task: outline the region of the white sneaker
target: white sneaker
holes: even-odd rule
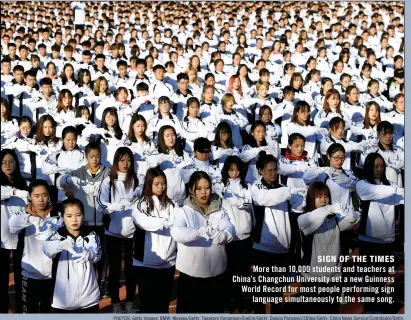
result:
[[[130,314],[128,313],[134,314],[132,313],[136,313],[140,310],[135,309],[134,306],[134,302],[126,302],[125,307],[125,313]]]
[[[113,313],[117,314],[119,313],[123,313],[123,311],[121,307],[120,303],[113,303]]]

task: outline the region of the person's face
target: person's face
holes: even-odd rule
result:
[[[241,86],[241,80],[239,78],[235,78],[233,82],[233,89],[235,90],[239,90]]]
[[[199,105],[196,103],[191,103],[188,107],[188,113],[189,117],[196,118],[198,116],[199,110]]]
[[[40,63],[41,62],[37,59],[32,59],[31,61],[33,69],[34,68],[38,68]]]
[[[14,56],[16,52],[16,47],[9,47],[8,52],[9,50],[9,55],[12,56]]]
[[[270,123],[272,118],[272,115],[269,109],[266,109],[261,116],[261,117],[260,121],[261,120],[266,124]]]
[[[43,123],[43,135],[47,137],[48,137],[52,134],[53,128],[52,122],[49,120],[48,120]]]
[[[127,173],[129,170],[131,166],[131,161],[129,154],[124,154],[120,159],[118,162],[118,171],[122,173]]]
[[[237,167],[237,165],[233,164],[232,164],[229,169],[228,172],[229,178],[234,180],[240,177],[240,171]]]
[[[83,63],[88,64],[92,63],[91,62],[91,56],[86,55],[82,55],[82,57]]]
[[[97,149],[91,149],[87,155],[87,159],[89,167],[93,168],[91,169],[97,168],[100,166],[100,162],[101,156],[100,151]]]
[[[96,64],[99,69],[105,68],[104,67],[104,59],[100,58],[96,59]]]
[[[164,141],[167,148],[172,149],[175,147],[176,140],[176,136],[174,130],[170,129],[166,129],[168,130],[165,130],[163,135],[164,137]]]
[[[126,102],[127,100],[128,95],[126,91],[127,90],[121,90],[118,94],[117,100],[121,102]]]
[[[330,197],[328,193],[320,193],[322,194],[317,194],[315,198],[315,208],[317,209],[325,206],[329,204],[330,201]]]
[[[226,111],[227,111],[231,112],[235,103],[236,102],[232,99],[228,99],[224,107]]]
[[[20,49],[20,57],[24,60],[26,60],[28,55],[28,51],[26,49],[22,49],[21,51]]]
[[[258,143],[260,143],[264,141],[265,133],[265,129],[262,125],[258,126],[251,132],[251,134]]]
[[[105,92],[107,90],[108,86],[106,81],[102,80],[101,82],[100,80],[99,88],[99,92]]]
[[[344,67],[343,63],[339,62],[339,64],[338,62],[335,68],[336,73],[341,73]]]
[[[137,137],[143,137],[145,132],[146,127],[145,126],[144,121],[140,120],[139,120],[134,123],[133,128],[134,132]]]
[[[298,45],[296,49],[297,52],[301,54],[303,51],[303,46],[302,45]]]
[[[248,72],[247,68],[246,67],[242,67],[240,70],[240,75],[243,79],[244,78],[247,76]]]
[[[113,114],[109,112],[108,112],[105,117],[105,121],[108,127],[112,128],[113,127],[114,127],[116,120],[117,122],[117,117]]]
[[[170,104],[167,102],[162,102],[164,103],[159,103],[159,111],[163,114],[168,114],[170,111]]]
[[[32,88],[35,86],[36,82],[36,78],[34,76],[28,75],[26,78],[25,82],[27,83],[25,84]]]
[[[259,169],[259,173],[263,176],[264,180],[271,184],[275,182],[278,176],[278,168],[277,163],[273,162],[268,162],[264,168],[265,169]]]
[[[121,77],[125,77],[127,72],[127,67],[125,66],[119,66],[118,70],[119,74]]]
[[[7,176],[11,176],[14,172],[17,164],[13,156],[9,154],[6,154],[3,159],[2,162],[2,169],[3,173]]]
[[[306,109],[300,109],[297,113],[297,118],[299,123],[306,123],[307,119],[308,120],[310,115],[308,110]]]
[[[300,77],[296,77],[293,82],[293,87],[299,89],[297,88],[301,88],[302,84],[302,79]]]
[[[71,205],[71,206],[66,207],[63,214],[63,218],[64,224],[69,232],[74,232],[79,231],[83,221],[83,214],[79,206],[75,205]]]
[[[165,191],[167,186],[165,178],[161,176],[160,176],[153,178],[152,188],[152,192],[154,196],[159,196],[163,195]]]
[[[188,84],[189,82],[185,79],[180,79],[182,80],[178,81],[178,87],[180,90],[180,91],[184,93],[187,92],[188,88]]]
[[[68,79],[71,79],[72,78],[74,73],[73,68],[69,67],[68,66],[65,70],[65,74]]]
[[[38,186],[34,188],[33,189],[30,195],[31,202],[36,211],[45,211],[48,205],[49,198],[49,194],[47,189],[43,186]]]
[[[208,206],[210,200],[211,192],[211,186],[209,182],[205,179],[203,178],[198,181],[197,185],[194,186],[192,192],[195,202],[201,206]]]
[[[164,70],[162,69],[157,69],[155,72],[155,76],[157,80],[162,81],[164,80]]]
[[[334,95],[331,95],[327,100],[327,102],[330,107],[330,108],[335,109],[336,109],[339,103],[339,101],[338,96]]]
[[[30,134],[32,127],[29,122],[23,122],[19,127],[19,129],[21,133],[24,137],[26,137]]]
[[[341,139],[343,137],[345,128],[344,127],[341,123],[333,128],[329,128],[329,130],[332,136],[338,139]]]
[[[206,102],[211,102],[213,100],[214,96],[214,90],[212,88],[208,88],[205,92],[204,94],[204,98]]]
[[[349,100],[350,101],[356,103],[358,102],[358,95],[359,97],[358,91],[357,89],[353,89],[348,95],[347,93],[347,96]]]
[[[19,71],[15,71],[13,74],[15,78],[16,81],[20,83],[21,82],[23,81],[24,75],[23,71],[17,70]]]
[[[384,160],[380,157],[379,157],[375,159],[374,166],[374,179],[381,179],[384,175],[385,171]]]
[[[330,167],[333,168],[337,169],[341,169],[345,160],[345,155],[343,151],[338,151],[331,155],[328,155],[328,158],[330,162]]]
[[[2,70],[3,74],[8,74],[6,75],[10,74],[11,70],[11,64],[7,62],[3,62],[2,65]]]
[[[394,64],[394,69],[401,69],[403,65],[403,59],[398,59]]]
[[[379,85],[376,83],[374,83],[370,86],[369,87],[370,93],[374,95],[378,94],[379,89]]]
[[[400,96],[395,104],[396,110],[400,112],[404,112],[405,108],[404,101],[404,97]]]
[[[194,151],[194,154],[197,159],[204,162],[208,161],[210,158],[210,152],[204,152]]]
[[[297,138],[297,139],[293,141],[293,143],[288,145],[288,147],[290,150],[292,155],[297,157],[301,157],[303,155],[305,147],[305,141],[302,139]]]
[[[77,141],[77,136],[73,133],[67,133],[64,138],[63,141],[64,146],[66,150],[70,151],[74,149],[76,145]]]
[[[268,91],[268,90],[267,86],[263,85],[261,85],[258,90],[259,97],[260,96],[265,97],[267,95]]]
[[[379,112],[375,106],[371,106],[369,110],[368,115],[371,121],[376,121],[379,115]]]

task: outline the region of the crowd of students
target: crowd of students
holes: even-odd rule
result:
[[[338,256],[351,254],[358,239],[360,255],[393,255],[397,222],[403,229],[404,111],[404,3],[226,2],[127,2],[36,2],[29,6],[22,2],[2,3],[1,24],[1,252],[1,312],[8,312],[9,265],[13,259],[16,312],[33,313],[42,312],[99,313],[99,299],[110,297],[114,313],[123,312],[119,294],[121,273],[124,268],[126,292],[125,313],[137,312],[134,306],[137,285],[140,313],[167,313],[173,292],[175,270],[179,270],[176,313],[223,313],[226,307],[244,312],[266,313],[265,304],[251,301],[232,276],[250,277],[251,264],[263,267],[297,265],[339,267]],[[338,312],[338,303],[302,307],[304,312]],[[364,312],[384,311],[381,304],[364,304]],[[385,269],[372,275],[385,276],[392,262],[372,263]],[[317,255],[338,257],[335,263],[317,261]],[[272,302],[271,313],[281,313],[285,305]],[[320,273],[331,279],[342,272]],[[301,274],[308,277],[320,275],[309,271]]]

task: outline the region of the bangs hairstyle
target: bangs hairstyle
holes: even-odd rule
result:
[[[143,139],[145,142],[149,142],[151,140],[147,137],[146,133],[147,127],[147,123],[146,119],[142,115],[134,113],[132,116],[130,123],[128,134],[128,138],[133,142],[138,142],[135,136],[133,127],[136,122],[139,121],[143,121],[145,129],[143,135]]]
[[[47,145],[48,145],[49,142],[53,142],[55,145],[58,141],[58,139],[56,136],[56,130],[57,124],[53,117],[48,114],[46,114],[42,116],[41,117],[37,123],[36,127],[36,131],[35,142],[38,143],[43,143]],[[44,124],[46,121],[50,121],[52,125],[52,131],[49,137],[44,136],[43,128]]]
[[[255,139],[251,133],[259,126],[265,127],[264,128],[265,132],[266,131],[266,127],[262,120],[256,120],[251,126],[250,131],[248,135],[249,145],[252,147],[258,147],[257,143]],[[261,146],[267,146],[267,143],[265,137],[262,142]]]
[[[205,94],[208,89],[212,89],[213,91],[213,97],[214,99],[215,90],[213,86],[209,85],[204,85],[203,90],[201,96],[201,101],[204,102],[205,102]]]
[[[13,157],[15,164],[15,169],[12,175],[12,180],[10,181],[2,170],[0,172],[0,182],[1,186],[10,186],[17,189],[22,190],[28,190],[27,186],[26,181],[22,175],[21,174],[19,161],[16,153],[15,150],[9,149],[4,149],[0,151],[0,162],[2,163],[6,155],[10,155]]]
[[[298,121],[298,112],[305,111],[309,114],[311,113],[311,109],[309,104],[305,101],[304,100],[300,100],[295,104],[292,117],[291,118],[291,122],[296,123],[301,125]],[[310,118],[309,116],[305,124],[307,126],[311,124]]]
[[[233,101],[233,104],[237,103],[236,102],[234,97],[233,94],[229,93],[225,93],[221,99],[221,104],[223,107],[224,108],[229,101]]]
[[[374,107],[378,113],[378,116],[376,120],[375,121],[375,125],[377,125],[378,126],[381,122],[381,112],[380,107],[378,103],[374,101],[371,101],[366,104],[365,114],[363,124],[364,122],[364,127],[368,129],[369,128],[371,127],[369,112],[372,107]]]
[[[238,94],[241,96],[243,96],[242,88],[241,84],[241,80],[239,76],[237,75],[233,75],[229,78],[228,87],[228,92],[232,94],[233,94],[233,85],[235,80],[238,79],[240,80],[240,86],[238,90]]]
[[[336,110],[337,114],[341,112],[340,107],[341,109],[341,97],[339,92],[335,89],[330,89],[325,95],[324,101],[323,108],[325,112],[332,112],[332,111],[328,103],[328,99],[331,97],[339,99],[338,100],[338,104]]]
[[[353,90],[357,90],[358,94],[359,92],[358,88],[355,85],[351,85],[347,87],[345,96],[344,97],[344,102],[348,102],[349,100],[348,95],[350,95]]]
[[[228,156],[225,161],[223,167],[221,171],[222,179],[224,186],[227,186],[229,178],[229,171],[232,165],[236,166],[240,173],[240,183],[242,187],[247,188],[248,187],[246,181],[245,183],[246,173],[247,173],[245,164],[244,164],[238,156]]]
[[[165,131],[169,129],[173,131],[175,136],[176,136],[176,141],[174,146],[174,150],[178,156],[183,156],[184,154],[184,149],[182,141],[177,135],[175,128],[169,125],[165,125],[160,128],[158,136],[158,152],[160,153],[167,154],[171,151],[169,150],[165,143],[164,136]]]
[[[162,208],[166,208],[167,205],[172,203],[171,199],[167,196],[167,180],[166,176],[162,170],[158,167],[154,167],[156,168],[151,168],[147,170],[146,176],[142,192],[142,196],[146,199],[148,203],[148,207],[150,212],[154,210],[154,203],[153,198],[152,200],[153,194],[152,190],[154,179],[157,177],[163,177],[166,183],[166,187],[162,195],[157,197],[159,200],[160,204]]]
[[[266,111],[268,110],[271,116],[271,121],[272,119],[272,115],[273,117],[272,110],[269,106],[265,105],[264,105],[260,107],[259,112],[259,119],[260,121],[265,112]]]
[[[64,217],[65,212],[67,208],[73,206],[77,206],[80,210],[83,217],[84,215],[84,206],[82,202],[79,199],[75,198],[68,198],[61,203],[62,215]]]
[[[128,90],[124,87],[120,87],[116,89],[114,93],[114,97],[116,98],[116,101],[118,97],[121,92],[125,92],[127,94],[127,98],[129,98],[129,94]]]
[[[221,141],[220,138],[220,133],[228,133],[229,135],[229,137],[227,143],[228,148],[233,148],[232,131],[230,125],[227,123],[229,122],[221,121],[217,126],[215,132],[215,138],[213,144],[213,145],[218,147],[222,147]]]
[[[387,178],[386,177],[386,163],[384,159],[380,154],[375,152],[376,153],[372,153],[368,154],[364,162],[364,176],[365,180],[371,184],[376,184],[374,174],[374,169],[375,161],[378,159],[382,159],[384,166],[384,172],[381,178],[381,181],[383,185],[391,185]]]
[[[108,130],[108,127],[105,119],[107,115],[108,114],[109,114],[116,117],[116,122],[115,120],[114,126],[115,138],[120,140],[123,134],[121,129],[119,125],[117,109],[114,107],[109,107],[105,109],[103,113],[101,123],[101,127],[106,130]]]
[[[101,76],[96,79],[94,87],[94,93],[97,97],[99,94],[99,88],[102,81],[106,82],[107,87],[105,93],[108,97],[111,94],[108,83],[107,79],[103,76]]]
[[[303,84],[304,81],[302,76],[301,73],[295,72],[294,72],[291,77],[290,81],[290,85],[293,89],[294,87],[293,85],[295,80],[300,79],[301,81],[301,87],[299,88],[302,88]]]
[[[128,155],[131,161],[129,169],[127,173],[126,178],[125,185],[126,189],[133,188],[133,190],[138,187],[138,180],[134,168],[134,159],[132,151],[127,147],[121,147],[116,150],[113,161],[113,165],[111,169],[110,176],[110,184],[113,189],[113,195],[115,192],[115,181],[118,177],[118,164],[121,159],[126,155]]]
[[[330,202],[329,204],[331,204],[331,196],[329,188],[325,183],[321,182],[313,182],[315,183],[311,184],[307,191],[306,201],[306,205],[304,209],[305,212],[311,212],[317,209],[315,205],[315,200],[317,196],[325,194],[329,196]]]
[[[210,177],[206,172],[202,171],[195,171],[191,176],[188,183],[188,189],[191,197],[195,196],[195,189],[197,186],[200,180],[203,179],[207,180],[210,186],[210,191],[212,188],[212,182]]]
[[[74,108],[72,104],[73,100],[73,96],[70,90],[68,89],[62,89],[59,94],[58,97],[57,112],[59,113],[64,110],[63,101],[63,100],[68,94],[69,100],[69,104],[67,108],[67,110],[74,110]]]

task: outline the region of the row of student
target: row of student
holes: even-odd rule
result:
[[[233,275],[250,276],[251,260],[257,266],[287,266],[293,238],[303,233],[303,263],[312,267],[320,265],[312,253],[339,257],[342,253],[341,238],[345,231],[355,227],[359,232],[361,255],[392,254],[395,234],[395,207],[404,202],[404,190],[386,179],[386,162],[379,153],[370,153],[365,160],[364,180],[359,181],[342,168],[345,151],[341,144],[333,144],[327,151],[329,167],[310,169],[303,174],[304,181],[309,185],[308,189],[285,186],[278,183],[281,165],[274,156],[261,152],[256,165],[261,177],[251,185],[245,182],[245,164],[236,156],[228,156],[222,171],[223,199],[213,192],[214,184],[211,177],[204,171],[195,171],[188,181],[188,196],[180,206],[168,197],[168,188],[174,184],[160,167],[148,169],[142,189],[134,170],[133,156],[130,149],[121,146],[115,153],[113,166],[109,172],[99,163],[100,149],[91,143],[87,150],[88,165],[60,178],[72,186],[75,193],[88,193],[83,183],[92,184],[101,170],[108,172],[99,188],[97,199],[85,198],[82,203],[77,195],[62,202],[60,217],[52,206],[49,184],[43,180],[34,180],[28,187],[20,173],[18,157],[14,151],[6,149],[1,152],[2,222],[2,262],[6,271],[12,251],[15,266],[21,262],[21,270],[15,267],[16,301],[21,294],[21,307],[24,312],[50,312],[50,298],[55,312],[98,312],[99,290],[93,265],[102,257],[102,240],[106,241],[110,267],[109,286],[114,312],[121,312],[118,296],[121,259],[119,247],[124,246],[127,295],[126,311],[131,312],[136,282],[139,286],[140,312],[167,312],[173,288],[175,267],[180,271],[177,299],[177,313],[223,313],[226,300],[233,297],[237,308],[247,307],[240,286],[231,282]],[[90,214],[87,208],[95,206],[110,219],[104,235],[98,235],[98,227],[86,223]],[[351,202],[351,190],[356,191],[361,201],[361,214],[356,211]],[[3,272],[2,279],[2,302],[7,302],[8,272]],[[324,313],[337,312],[338,304],[324,304]],[[265,313],[265,304],[253,303],[254,313]],[[271,304],[271,312],[281,312],[282,304]],[[326,266],[340,265],[339,258],[334,262]],[[330,279],[339,273],[329,273]],[[23,291],[19,291],[20,280]],[[304,276],[319,275],[310,273]]]
[[[163,126],[172,126],[175,135],[185,139],[178,154],[187,160],[188,156],[193,154],[194,141],[200,137],[215,141],[211,158],[222,166],[226,155],[241,154],[245,163],[257,157],[259,147],[267,147],[278,158],[281,148],[288,146],[288,137],[294,133],[302,134],[305,138],[305,150],[314,163],[321,164],[322,157],[331,143],[336,142],[342,143],[347,150],[347,159],[344,164],[344,169],[355,169],[362,166],[361,156],[351,157],[351,152],[367,154],[370,149],[386,154],[386,159],[393,172],[388,175],[390,180],[401,185],[401,169],[403,169],[404,155],[401,147],[390,147],[394,144],[402,146],[404,127],[404,95],[398,94],[395,100],[395,111],[383,114],[377,102],[368,102],[365,109],[361,106],[356,107],[348,101],[346,110],[352,112],[354,118],[364,120],[352,123],[346,112],[342,111],[338,91],[329,89],[324,100],[324,109],[319,111],[311,123],[311,108],[307,102],[299,101],[293,106],[292,102],[286,102],[292,95],[286,94],[284,103],[276,108],[274,112],[270,106],[263,105],[255,110],[258,119],[248,126],[247,111],[234,106],[235,99],[229,93],[223,96],[221,106],[202,104],[194,97],[188,99],[185,119],[181,123],[171,111],[170,99],[164,96],[159,99],[158,113],[146,123],[147,109],[134,115],[132,110],[126,111],[111,107],[105,109],[102,115],[101,129],[93,123],[90,110],[84,106],[78,108],[74,116],[74,110],[69,110],[70,94],[61,95],[60,99],[73,116],[70,121],[64,122],[57,116],[57,121],[50,115],[43,115],[37,124],[35,137],[30,138],[32,123],[28,117],[24,116],[17,121],[11,120],[6,103],[2,101],[2,146],[19,150],[22,154],[22,170],[27,178],[33,177],[35,171],[40,175],[49,175],[49,180],[54,181],[51,175],[69,168],[74,169],[81,164],[84,159],[76,146],[84,149],[89,140],[99,139],[103,153],[102,162],[110,168],[115,150],[122,145],[130,146],[138,163],[138,174],[144,174],[150,162],[163,161],[155,155],[156,145],[160,146],[160,154],[167,150]],[[65,152],[60,152],[63,146],[57,136],[61,136],[65,140],[67,134],[75,139],[75,144],[64,144]],[[389,136],[385,147],[377,144],[383,140],[385,132],[394,136]],[[258,175],[250,171],[246,181],[253,182]],[[119,89],[118,95],[125,99],[126,89]],[[351,89],[348,97],[355,97],[355,89]],[[384,129],[378,130],[380,123],[385,123]],[[37,155],[27,154],[36,151]],[[168,143],[174,145],[177,141]]]
[[[50,78],[55,93],[68,88],[74,95],[78,95],[84,99],[99,92],[98,87],[94,87],[94,82],[103,77],[107,80],[111,92],[122,86],[126,87],[136,96],[136,87],[141,81],[149,85],[150,92],[157,99],[162,89],[178,95],[181,89],[178,85],[180,73],[186,73],[189,77],[185,79],[188,83],[190,93],[199,96],[211,73],[215,79],[216,89],[223,90],[230,89],[230,78],[234,75],[240,78],[239,88],[235,88],[240,96],[255,96],[254,84],[262,78],[261,70],[265,70],[264,75],[268,76],[263,80],[271,83],[271,94],[276,97],[286,85],[290,85],[302,96],[310,100],[314,99],[313,94],[321,92],[320,81],[325,78],[330,78],[335,86],[340,88],[342,94],[351,82],[358,87],[360,93],[368,93],[368,83],[373,79],[378,81],[379,86],[374,95],[388,91],[387,97],[391,100],[400,91],[399,87],[404,81],[403,58],[399,57],[392,74],[383,79],[382,74],[374,70],[379,70],[375,65],[375,53],[370,52],[367,59],[360,67],[357,75],[344,69],[344,61],[338,60],[333,64],[332,73],[325,72],[314,58],[310,57],[303,69],[289,61],[285,61],[284,65],[274,72],[270,68],[269,64],[263,59],[258,60],[254,69],[249,67],[238,59],[235,67],[230,66],[230,70],[224,72],[224,63],[222,59],[218,59],[212,64],[216,69],[200,71],[200,60],[197,56],[193,56],[185,67],[177,70],[174,62],[170,61],[164,65],[158,64],[149,64],[143,59],[134,58],[133,62],[138,70],[134,76],[129,70],[127,62],[123,61],[116,62],[116,73],[98,72],[85,68],[76,71],[71,63],[65,63],[60,76],[56,76],[56,63],[49,62],[43,72],[36,69],[25,70],[22,65],[12,66],[12,61],[7,58],[2,59],[2,71],[4,79],[2,83],[2,94],[19,97],[23,91],[27,93],[33,93],[27,88],[20,88],[29,82],[28,86],[32,88],[44,78]],[[290,83],[291,77],[295,73],[302,74],[298,78],[302,83]],[[103,56],[96,61],[104,61]],[[187,88],[182,93],[186,95]],[[88,103],[94,102],[87,99]]]

